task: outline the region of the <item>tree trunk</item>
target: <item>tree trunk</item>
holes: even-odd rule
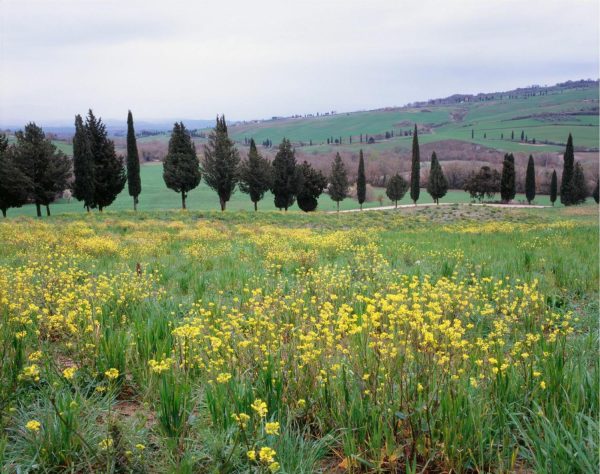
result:
[[[226,206],[226,201],[224,201],[221,197],[220,200],[220,205],[222,213],[224,210],[225,212]]]
[[[90,210],[90,206],[89,205],[85,205],[86,210],[89,214]]]
[[[363,209],[363,205],[364,204],[360,203],[360,208],[361,212]]]
[[[3,217],[6,218],[7,214],[7,209],[5,208],[3,208],[1,209]]]
[[[133,205],[134,211],[138,211],[137,210],[138,199],[137,196],[133,198]]]
[[[98,206],[99,212],[103,212],[103,206],[100,205]]]
[[[50,210],[49,204],[46,204],[46,208],[47,216],[50,216],[51,215]]]
[[[42,217],[41,208],[41,206],[39,202],[36,202],[36,209],[37,217]]]
[[[254,201],[254,209],[256,212],[258,208],[257,207],[257,201]]]
[[[339,214],[339,201],[336,201],[337,207],[337,211]]]
[[[182,209],[186,209],[186,197],[185,192],[182,191],[181,193],[182,205]]]
[[[397,209],[398,204],[397,203],[397,199],[395,202],[395,208]]]

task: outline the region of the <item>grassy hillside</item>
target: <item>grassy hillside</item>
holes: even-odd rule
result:
[[[451,105],[436,105],[352,113],[308,118],[284,119],[232,126],[229,131],[235,140],[242,141],[246,138],[253,138],[259,143],[268,138],[276,144],[285,136],[294,142],[312,143],[315,151],[323,151],[323,145],[329,137],[337,138],[342,137],[342,149],[353,149],[367,146],[359,143],[359,134],[380,135],[393,130],[395,137],[388,139],[378,139],[369,148],[384,150],[397,147],[408,148],[412,137],[399,136],[412,128],[416,122],[421,130],[421,143],[438,142],[444,140],[458,140],[484,145],[498,150],[532,152],[562,150],[568,134],[572,133],[577,147],[597,149],[599,137],[598,128],[598,87],[585,88],[551,92],[546,95],[511,98],[504,96],[500,99]],[[522,130],[530,141],[536,139],[536,144],[519,142]],[[514,130],[515,140],[509,139]],[[351,135],[353,143],[349,143]]]

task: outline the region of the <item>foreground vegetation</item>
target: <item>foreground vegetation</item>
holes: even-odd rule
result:
[[[7,472],[333,472],[511,471],[531,469],[537,472],[592,472],[598,465],[598,223],[596,206],[529,211],[457,206],[335,215],[288,213],[110,213],[55,217],[41,222],[22,217],[2,222],[0,258],[0,463]]]

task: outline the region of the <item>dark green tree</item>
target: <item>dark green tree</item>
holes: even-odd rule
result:
[[[530,155],[526,171],[525,190],[526,197],[529,204],[533,201],[536,195],[536,190],[535,167],[534,160],[532,155]]]
[[[319,197],[327,186],[327,178],[319,171],[314,169],[311,165],[304,161],[301,165],[297,167],[297,179],[298,191],[297,198],[298,206],[305,212],[309,212],[314,211],[317,207]]]
[[[416,206],[420,193],[420,155],[418,139],[417,128],[415,123],[413,135],[412,150],[412,161],[411,170],[410,193],[411,199]]]
[[[132,115],[131,111],[128,111],[127,126],[127,178],[129,195],[133,197],[133,201],[134,211],[137,210],[137,205],[139,201],[139,196],[141,192],[140,164],[134,127]]]
[[[569,205],[574,204],[572,184],[572,181],[574,169],[574,149],[572,135],[569,134],[563,160],[563,170],[560,188],[560,201],[565,205]]]
[[[233,142],[228,136],[228,131],[224,115],[220,118],[217,116],[215,127],[209,136],[208,140],[208,144],[204,146],[204,158],[202,164],[202,172],[204,176],[206,184],[218,194],[221,210],[224,211],[227,203],[230,199],[235,190],[239,178],[238,168],[240,161],[240,156]]]
[[[443,171],[434,151],[431,158],[431,165],[428,183],[427,186],[427,190],[436,204],[439,204],[439,199],[446,195],[448,188],[448,183],[443,173]]]
[[[101,119],[94,116],[92,110],[89,110],[86,120],[85,126],[90,144],[91,155],[93,156],[94,170],[94,206],[97,206],[99,211],[102,212],[104,208],[112,204],[119,193],[123,190],[127,178],[124,163],[124,158],[115,152],[114,142],[108,138],[106,128]]]
[[[163,178],[167,187],[181,194],[182,208],[186,210],[186,202],[187,194],[198,186],[201,179],[201,175],[199,161],[196,155],[195,146],[183,123],[179,122],[174,124],[168,147],[168,152],[163,163]]]
[[[501,175],[498,171],[487,166],[483,166],[477,173],[473,172],[466,181],[463,189],[468,192],[473,200],[476,199],[481,202],[485,195],[490,199],[500,190]]]
[[[241,191],[249,196],[254,205],[254,210],[257,211],[257,203],[264,198],[264,194],[272,187],[272,167],[270,161],[262,156],[258,153],[254,139],[250,139],[250,148],[247,160],[241,162],[239,169],[239,186]]]
[[[27,202],[27,191],[30,187],[29,180],[21,171],[14,161],[13,149],[9,148],[7,136],[0,133],[0,210],[5,218],[9,208],[20,207]]]
[[[514,157],[512,153],[508,154],[505,154],[504,158],[500,184],[500,192],[502,201],[506,203],[510,202],[516,196],[516,187],[515,166]]]
[[[357,178],[356,186],[357,188],[357,198],[361,211],[366,198],[366,184],[365,167],[363,153],[362,148],[359,153],[359,162]]]
[[[593,197],[596,203],[599,203],[599,192],[600,178],[597,178],[597,180],[596,185],[592,194]]]
[[[571,191],[572,192],[571,203],[576,205],[581,204],[585,202],[588,196],[588,192],[587,185],[583,169],[581,163],[577,162],[576,161],[573,173]]]
[[[406,193],[408,189],[408,184],[404,178],[401,175],[397,174],[390,178],[387,184],[386,189],[386,194],[390,200],[394,202],[397,209],[398,201],[402,199]]]
[[[552,206],[554,206],[557,196],[558,190],[557,175],[555,170],[553,170],[550,187],[550,201],[551,199]]]
[[[35,203],[37,216],[41,218],[41,206],[45,206],[49,215],[49,204],[54,201],[57,195],[66,189],[69,180],[71,176],[71,167],[69,158],[57,148],[45,135],[42,128],[33,123],[29,123],[24,130],[16,133],[17,142],[14,148],[14,162],[27,179],[28,186],[27,191],[28,198]]]
[[[339,203],[347,197],[348,193],[348,176],[343,162],[338,151],[332,164],[331,173],[329,179],[329,193],[332,200],[336,202],[337,206],[337,210],[339,213]]]
[[[274,196],[274,203],[277,208],[286,210],[295,203],[297,192],[297,178],[295,152],[292,147],[290,142],[287,138],[283,138],[282,142],[280,143],[278,151],[272,163],[273,171],[273,182],[271,190]]]
[[[73,140],[73,163],[74,181],[72,187],[73,196],[78,200],[83,202],[85,208],[89,212],[91,208],[95,207],[94,197],[95,193],[94,186],[94,158],[92,154],[90,141],[86,126],[84,124],[81,115],[76,115],[75,120],[75,134]]]

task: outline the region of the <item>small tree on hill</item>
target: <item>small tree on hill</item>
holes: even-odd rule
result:
[[[439,204],[439,199],[446,195],[448,188],[448,184],[438,160],[435,152],[432,152],[431,163],[429,178],[427,186],[427,190],[436,204]]]
[[[294,204],[297,192],[297,177],[295,153],[288,138],[284,138],[280,144],[278,151],[272,163],[273,180],[271,190],[274,196],[274,203],[277,208],[286,210]]]
[[[501,198],[503,202],[507,203],[514,199],[516,192],[515,165],[513,153],[509,154],[505,154],[501,176],[500,187]]]
[[[311,165],[304,161],[301,165],[297,167],[297,180],[298,190],[297,199],[298,205],[303,211],[308,212],[314,211],[317,207],[318,203],[318,198],[326,187],[327,185],[327,178],[319,171],[314,169]]]
[[[535,169],[534,160],[532,155],[530,155],[528,162],[526,173],[525,190],[526,197],[529,204],[533,201],[536,195],[536,188]]]
[[[468,192],[473,200],[477,199],[480,203],[485,196],[491,199],[494,195],[494,194],[500,190],[500,183],[501,179],[498,171],[487,166],[483,166],[477,173],[473,172],[471,174],[467,179],[464,186],[464,190]]]
[[[553,170],[550,187],[550,200],[552,204],[553,207],[555,203],[555,202],[557,198],[558,187],[557,180],[557,175],[555,170]]]
[[[21,171],[14,161],[14,157],[12,151],[9,147],[6,135],[0,133],[0,210],[5,218],[9,208],[20,207],[27,202],[27,190],[31,187],[28,179]]]
[[[411,181],[410,184],[410,193],[411,199],[416,206],[420,193],[420,153],[418,140],[417,127],[415,123],[414,129],[412,147]]]
[[[163,178],[167,187],[181,194],[182,204],[182,208],[186,210],[186,203],[187,193],[199,185],[201,178],[201,174],[198,160],[194,144],[183,123],[175,123],[169,142],[168,151],[163,163]]]
[[[226,204],[235,190],[238,179],[238,168],[240,160],[239,154],[232,140],[229,139],[224,114],[221,118],[217,117],[216,122],[216,126],[209,136],[208,143],[204,148],[205,152],[202,168],[206,184],[218,193],[221,208],[221,212],[225,210]]]
[[[405,179],[401,175],[397,174],[390,178],[386,187],[386,194],[390,200],[394,202],[397,209],[398,201],[404,197],[407,191],[409,186]]]
[[[264,194],[272,187],[272,169],[270,161],[259,154],[255,142],[252,138],[250,141],[250,147],[247,160],[240,163],[239,172],[239,186],[241,191],[249,196],[254,205],[254,210],[257,211],[257,203],[264,198]]]
[[[357,185],[357,198],[361,211],[366,198],[366,184],[365,167],[363,153],[362,148],[359,153],[359,162],[356,187]]]
[[[129,195],[133,198],[133,203],[134,211],[137,210],[137,205],[139,201],[139,196],[141,192],[140,164],[134,127],[132,115],[131,111],[128,111],[127,126],[127,178]]]
[[[348,179],[346,169],[339,153],[336,153],[336,156],[332,164],[331,173],[329,179],[329,193],[332,200],[336,202],[337,206],[337,210],[339,213],[339,203],[347,197],[348,193]]]

